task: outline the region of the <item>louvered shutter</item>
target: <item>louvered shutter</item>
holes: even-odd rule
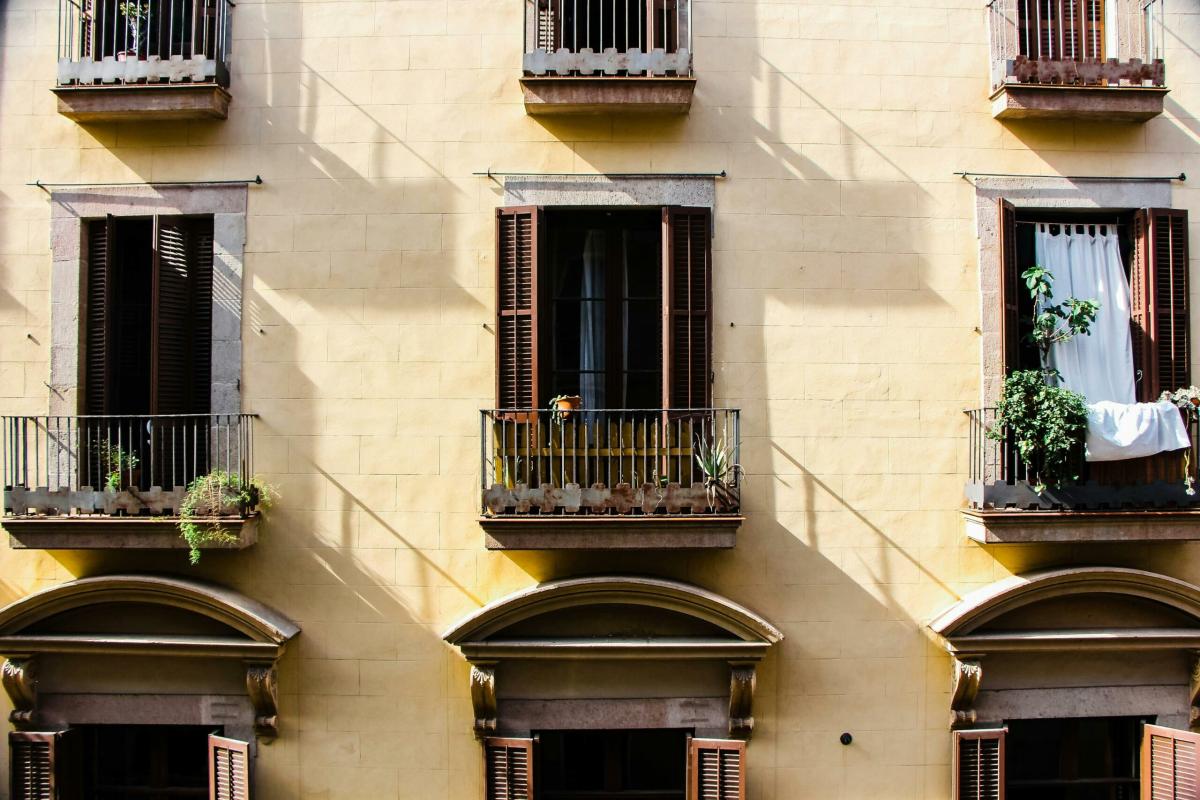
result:
[[[214,734],[208,736],[209,790],[209,800],[249,800],[251,796],[249,768],[249,747],[247,742],[223,737]]]
[[[497,409],[535,408],[540,404],[538,370],[538,260],[542,223],[542,210],[536,207],[497,208],[496,259],[497,312],[496,335],[497,387]]]
[[[668,408],[706,408],[711,406],[712,334],[711,302],[712,298],[711,213],[709,208],[667,207],[663,209],[663,283],[664,305],[663,344],[664,368],[664,405]]]
[[[534,768],[533,739],[492,737],[484,739],[485,785],[485,800],[533,800]]]
[[[1147,724],[1143,726],[1143,735],[1141,753],[1141,799],[1146,800],[1198,800],[1200,796],[1200,783],[1197,778],[1198,754],[1200,747],[1200,735],[1189,732]]]
[[[1005,793],[1004,767],[1005,763],[1005,740],[1007,729],[991,729],[987,730],[963,730],[954,732],[953,773],[954,787],[953,796],[955,800],[1003,800]]]
[[[201,221],[182,218],[158,217],[155,221],[153,274],[153,299],[151,339],[151,414],[207,413],[207,391],[210,374],[196,375],[196,357],[204,344],[203,371],[208,369],[208,332],[211,321],[211,222],[208,220],[208,297],[199,303],[198,259],[200,251]],[[192,406],[202,393],[202,407]],[[209,320],[201,322],[202,311]]]
[[[1139,213],[1143,217],[1144,237],[1143,258],[1137,267],[1143,270],[1148,307],[1143,330],[1150,340],[1144,351],[1148,359],[1145,371],[1149,379],[1146,400],[1154,400],[1162,392],[1190,385],[1190,339],[1188,313],[1188,252],[1187,211],[1172,209],[1150,209]]]
[[[688,800],[746,800],[746,742],[740,740],[688,739]]]
[[[114,219],[111,215],[104,220],[96,220],[88,224],[86,279],[85,293],[84,382],[83,408],[86,414],[109,414],[113,369],[113,320],[110,310],[113,306],[115,248]]]
[[[67,730],[55,732],[10,732],[10,800],[73,800],[79,796],[77,779],[80,766],[77,760],[78,752],[74,745],[74,731]]]
[[[1000,299],[1001,316],[1000,321],[1000,333],[1003,357],[1003,370],[1006,374],[1019,368],[1020,338],[1018,303],[1022,284],[1020,279],[1017,254],[1016,215],[1015,206],[1003,199],[999,200],[999,223],[1001,252]]]
[[[1150,311],[1148,214],[1140,212],[1132,219],[1132,251],[1130,275],[1130,295],[1131,341],[1137,393],[1137,399],[1143,403],[1157,399],[1156,382],[1152,369],[1154,361],[1151,350],[1152,337],[1150,333]]]
[[[190,396],[188,400],[188,413],[207,414],[211,409],[212,356],[213,270],[214,259],[213,222],[211,216],[191,220],[190,252],[189,256],[192,273],[191,298],[191,362],[188,369]]]

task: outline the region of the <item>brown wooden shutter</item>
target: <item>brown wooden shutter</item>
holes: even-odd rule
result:
[[[961,730],[953,732],[953,800],[1003,800],[1005,796],[1005,741],[1007,729],[990,729],[986,730]]]
[[[1157,398],[1155,378],[1152,374],[1154,361],[1151,350],[1150,315],[1149,257],[1148,214],[1140,211],[1132,219],[1132,247],[1130,279],[1131,340],[1137,399],[1143,403]]]
[[[741,740],[699,739],[689,739],[688,752],[688,800],[746,800],[746,742]]]
[[[1016,214],[1015,207],[1002,197],[999,201],[999,224],[1001,253],[1000,276],[1000,335],[1003,357],[1003,370],[1005,374],[1019,368],[1020,334],[1018,303],[1022,284],[1020,279],[1017,255]]]
[[[668,408],[706,408],[711,406],[712,334],[711,304],[712,300],[711,213],[709,208],[667,207],[663,209],[663,286],[664,308],[663,340],[664,372],[664,406]]]
[[[211,221],[173,217],[155,217],[151,341],[151,414],[207,413],[210,374],[209,335],[211,320]],[[203,259],[207,270],[207,296],[201,299],[201,238],[207,243],[208,255]]]
[[[1150,300],[1148,329],[1152,338],[1150,351],[1155,391],[1149,399],[1157,399],[1158,393],[1188,386],[1190,382],[1190,341],[1188,311],[1188,219],[1186,211],[1173,209],[1148,209],[1146,213],[1147,266],[1146,271]]]
[[[492,737],[484,739],[485,783],[485,800],[533,800],[534,765],[533,739]]]
[[[188,400],[188,413],[205,414],[211,411],[213,282],[214,249],[213,222],[211,216],[191,220],[191,250],[189,255],[192,274],[191,299],[191,362],[188,369],[190,396]]]
[[[1147,724],[1143,726],[1143,736],[1141,750],[1141,799],[1146,800],[1200,800],[1200,783],[1197,779],[1198,755],[1200,748],[1200,735],[1189,732]]]
[[[209,800],[250,800],[249,749],[247,742],[226,738],[213,734],[208,736],[209,789]]]
[[[539,207],[497,208],[496,259],[497,312],[496,335],[497,381],[496,400],[498,409],[535,408],[540,405],[538,349],[538,261],[543,215]]]
[[[74,730],[53,732],[10,732],[10,800],[73,800],[79,796],[77,779],[80,771],[74,740]]]
[[[88,226],[85,300],[84,371],[83,382],[84,388],[83,409],[86,414],[109,414],[113,374],[113,319],[110,310],[113,306],[115,248],[114,219],[111,215],[104,220],[91,221]]]

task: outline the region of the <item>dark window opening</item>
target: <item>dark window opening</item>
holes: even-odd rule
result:
[[[580,2],[576,0],[539,0],[539,48],[550,51],[565,49],[575,53],[587,47],[598,54],[610,48],[622,53],[637,49],[644,53],[654,49],[663,49],[667,52],[677,52],[679,47],[679,7],[676,0],[601,0]]]
[[[1140,763],[1139,758],[1143,724],[1154,722],[1151,717],[1101,717],[1095,718],[1028,720],[1007,721],[1006,786],[1008,800],[1136,800],[1139,796]]]
[[[85,0],[86,16],[81,34],[83,54],[96,61],[111,57],[120,60],[144,60],[154,55],[165,61],[174,56],[190,59],[197,55],[212,56],[218,32],[216,25],[216,0]]]
[[[1046,59],[1056,61],[1096,61],[1105,59],[1105,13],[1104,0],[1021,0],[1017,4],[1020,54],[1033,59]]]
[[[539,775],[539,800],[677,800],[684,800],[686,785],[687,741],[688,730],[628,730],[624,731],[552,731],[540,733],[535,773]]]
[[[120,725],[79,726],[83,759],[83,797],[87,800],[125,800],[132,797],[141,800],[175,800],[179,798],[205,798],[209,796],[208,755],[208,734],[214,732],[211,727],[195,726]]]
[[[660,209],[631,211],[557,210],[546,212],[549,237],[548,262],[538,290],[550,305],[544,318],[540,362],[547,365],[540,406],[556,395],[580,395],[584,408],[661,408],[663,389],[662,322],[662,218]]]

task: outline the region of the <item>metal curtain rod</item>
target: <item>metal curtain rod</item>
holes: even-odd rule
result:
[[[514,172],[494,171],[489,169],[485,171],[472,172],[473,176],[486,177],[593,177],[618,178],[644,178],[667,177],[690,178],[727,178],[727,173],[725,169],[718,172],[696,172],[688,173],[666,172],[593,173],[549,172]]]
[[[192,181],[166,181],[162,182],[150,181],[122,182],[81,182],[77,183],[57,182],[44,182],[37,180],[24,184],[44,189],[50,187],[111,187],[134,186],[185,186],[208,185],[234,185],[249,184],[262,185],[264,181],[259,174],[252,179]]]
[[[1187,178],[1186,173],[1170,176],[1078,176],[1039,174],[996,173],[983,173],[964,171],[952,173],[967,180],[973,177],[999,177],[1022,178],[1054,178],[1073,181],[1100,181],[1123,182],[1168,181],[1177,181],[1184,182]]]

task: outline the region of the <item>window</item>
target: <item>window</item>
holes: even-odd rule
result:
[[[580,395],[584,408],[705,408],[711,403],[711,223],[708,209],[693,208],[568,210],[531,208],[498,209],[497,256],[497,408],[515,411],[542,408],[557,394]]]
[[[657,48],[672,52],[679,48],[680,13],[675,0],[587,0],[583,3],[558,0],[537,0],[537,22],[538,48],[553,52],[564,48],[575,53],[586,47],[598,54],[609,48],[621,53],[633,50],[648,52]]]
[[[79,43],[85,55],[97,61],[107,58],[116,58],[121,61],[158,57],[165,61],[176,55],[189,60],[195,55],[208,53],[220,32],[216,26],[218,0],[134,0],[130,3],[119,0],[85,0],[86,16],[83,20]]]
[[[536,770],[540,776],[540,800],[684,800],[686,787],[687,730],[630,730],[626,731],[553,731],[540,733]]]
[[[1008,721],[1006,768],[1008,800],[1135,800],[1139,795],[1139,749],[1143,725],[1152,719],[1133,717],[1101,717],[1071,719],[1018,720]]]
[[[1106,50],[1105,25],[1105,0],[1018,0],[1017,5],[1020,54],[1033,59],[1064,60],[1071,61],[1104,60]]]

